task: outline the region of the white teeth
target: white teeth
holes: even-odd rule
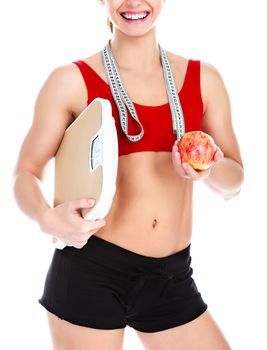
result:
[[[147,16],[147,12],[142,13],[136,14],[123,13],[122,16],[128,19],[138,19],[142,18],[141,19]]]

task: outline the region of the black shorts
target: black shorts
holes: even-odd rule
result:
[[[190,245],[184,249],[166,257],[148,257],[128,250],[93,235],[82,249],[67,246],[63,250],[55,249],[53,256],[46,278],[42,297],[38,300],[41,305],[60,318],[77,325],[101,329],[112,329],[123,328],[127,325],[137,330],[145,332],[155,332],[184,324],[198,317],[207,309],[207,305],[203,300],[192,277],[193,270],[191,266]]]

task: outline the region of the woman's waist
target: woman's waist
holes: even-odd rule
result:
[[[106,226],[97,231],[94,235],[107,241],[131,251],[145,256],[160,257],[168,256],[184,249],[191,243],[191,238],[192,232],[191,225],[189,225],[179,232],[172,230],[160,231],[151,233],[144,230],[138,230],[134,231],[128,227],[123,228],[123,226],[116,229],[116,230]]]
[[[179,223],[183,224],[192,218],[192,189],[174,189],[170,192],[163,188],[155,190],[142,189],[137,192],[123,191],[119,188],[114,196],[111,207],[105,219],[109,223],[115,226],[119,223],[122,223],[127,226],[135,224],[144,228],[144,229],[150,227],[153,222],[152,228],[158,227],[157,222],[161,222],[179,228]]]
[[[139,207],[130,202],[126,207],[118,205],[110,211],[106,217],[106,225],[96,232],[95,235],[109,241],[140,254],[151,256],[165,256],[171,254],[184,248],[190,244],[192,227],[192,215],[190,203],[186,202],[186,205],[180,205],[173,203],[150,203],[149,207],[147,202],[139,201]]]

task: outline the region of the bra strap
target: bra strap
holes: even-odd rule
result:
[[[76,64],[80,71],[83,77],[87,90],[87,97],[88,95],[87,101],[87,105],[89,100],[89,95],[90,77],[90,72],[89,68],[86,63],[80,60],[72,62],[72,63]]]
[[[190,101],[195,105],[203,105],[201,93],[200,76],[200,60],[193,60],[191,59],[189,68],[187,76],[186,75],[185,87],[187,91],[190,91]]]

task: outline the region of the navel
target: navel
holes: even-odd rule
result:
[[[155,219],[154,218],[152,225],[153,228],[155,228],[157,224],[157,220]]]

